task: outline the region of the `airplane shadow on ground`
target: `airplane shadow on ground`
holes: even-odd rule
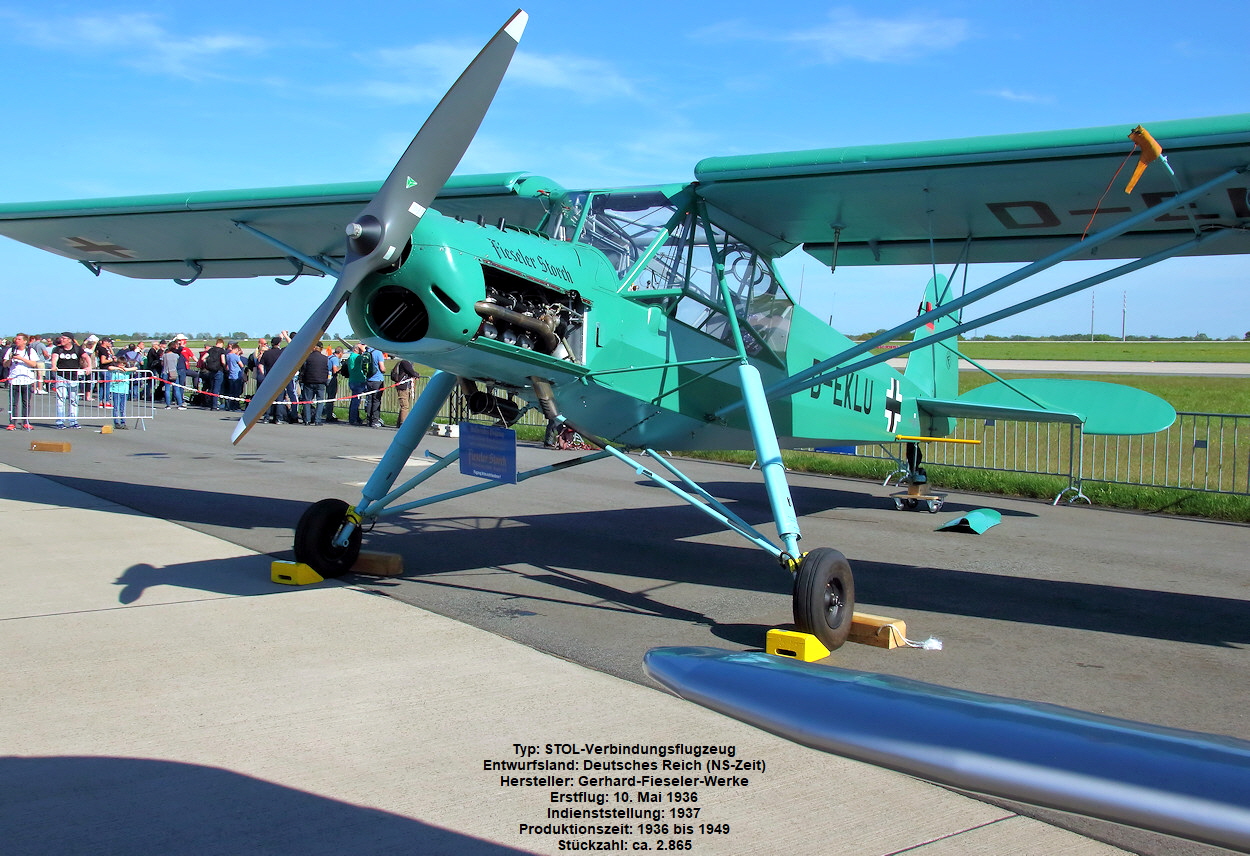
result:
[[[8,856],[29,856],[118,853],[136,856],[258,854],[317,856],[412,853],[458,856],[508,856],[525,852],[391,813],[309,793],[223,769],[178,762],[118,757],[0,757],[0,787],[8,796],[0,804],[0,828],[5,829],[3,851]]]
[[[270,558],[266,556],[244,556],[235,558],[194,561],[158,566],[145,563],[135,564],[125,570],[113,583],[121,587],[118,597],[119,604],[129,605],[140,601],[147,590],[162,586],[171,586],[232,596],[252,596],[284,593],[297,590],[290,586],[273,583],[270,578]]]
[[[759,627],[720,626],[711,615],[667,604],[648,595],[644,582],[656,580],[780,594],[790,593],[790,578],[768,556],[742,542],[710,543],[692,540],[721,531],[718,525],[695,510],[668,506],[511,515],[505,519],[451,515],[449,505],[383,521],[365,547],[403,554],[407,580],[505,598],[544,599],[621,613],[635,612],[705,625],[730,641],[758,640]],[[907,564],[884,563],[850,555],[856,575],[857,601],[881,606],[1220,646],[1250,644],[1250,604],[1244,600],[1096,584],[998,575]],[[183,488],[166,488],[157,500],[125,496],[126,505],[170,520],[235,529],[293,527],[307,506],[304,501],[231,495]],[[135,566],[123,576],[123,596],[130,597],[150,586],[166,583],[229,594],[261,594],[286,589],[252,573],[222,572],[223,562],[190,563],[162,568]],[[771,532],[771,513],[759,485],[721,482],[704,486],[749,522]],[[795,506],[805,516],[882,500],[839,488],[795,486]],[[57,482],[106,498],[117,486],[78,477],[58,477]],[[508,590],[489,584],[502,572],[521,581]],[[943,509],[958,514],[976,506],[954,503]],[[628,580],[617,586],[604,581],[604,575]],[[1202,615],[1203,621],[1182,620],[1185,615]],[[389,584],[378,580],[372,587],[383,591]],[[273,556],[289,560],[289,550]]]

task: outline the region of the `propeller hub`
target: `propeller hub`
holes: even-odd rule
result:
[[[357,220],[348,224],[345,231],[350,245],[358,256],[367,256],[381,243],[384,233],[383,224],[374,216],[370,214],[365,214]]]

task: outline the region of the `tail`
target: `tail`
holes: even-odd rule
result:
[[[904,375],[906,379],[922,390],[925,396],[937,398],[955,398],[958,393],[958,380],[959,360],[957,338],[953,336],[917,350],[910,353]],[[953,295],[945,276],[938,274],[928,282],[917,314],[921,314],[941,306],[953,300]],[[918,329],[913,335],[917,338],[923,338],[956,327],[958,319],[949,315],[941,317]]]
[[[904,373],[905,379],[921,390],[922,396],[940,399],[953,399],[957,397],[959,384],[959,359],[957,336],[952,336],[911,352]],[[927,284],[918,314],[926,312],[950,302],[954,296],[946,276],[937,273]],[[953,430],[953,420],[942,417],[927,417],[922,413],[922,435],[943,437]],[[920,328],[912,335],[917,338],[923,338],[956,327],[959,318],[948,315],[939,318]]]

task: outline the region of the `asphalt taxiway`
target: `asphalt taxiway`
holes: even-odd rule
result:
[[[541,842],[501,837],[488,810],[434,813],[425,798],[340,795],[326,784],[347,766],[357,789],[356,751],[394,787],[458,787],[461,801],[495,802],[500,793],[481,784],[481,761],[516,742],[632,738],[660,720],[676,735],[708,734],[719,718],[687,724],[683,705],[651,688],[640,668],[642,652],[657,644],[760,648],[767,628],[789,623],[789,580],[768,559],[620,465],[607,461],[438,505],[377,525],[365,546],[404,554],[406,574],[398,581],[351,577],[311,589],[282,589],[267,582],[269,558],[289,558],[291,530],[307,502],[331,495],[353,501],[392,432],[341,426],[260,426],[237,448],[227,444],[231,422],[194,410],[160,414],[149,430],[109,435],[41,429],[0,444],[0,462],[51,481],[10,472],[0,522],[9,549],[7,592],[31,586],[5,613],[16,693],[38,701],[0,712],[5,755],[64,760],[66,771],[103,757],[197,765],[257,787],[256,780],[398,814],[433,828],[542,853]],[[1248,527],[979,496],[952,495],[940,514],[895,512],[884,488],[863,482],[795,475],[792,482],[807,546],[835,546],[855,567],[860,609],[905,619],[912,638],[940,637],[943,651],[844,646],[829,663],[1212,733],[1250,739],[1245,649],[1250,640],[1250,582],[1244,564]],[[814,800],[835,799],[793,823],[823,847],[860,823],[840,807],[859,791],[867,768],[769,742],[770,757],[804,756],[791,782]],[[759,473],[733,466],[688,461],[682,466],[751,523],[768,524]],[[888,800],[885,787],[862,786],[878,803],[867,833],[837,852],[889,852],[923,843],[878,837],[883,829],[903,829],[931,796]],[[1102,824],[1048,817],[1140,853],[1203,853],[1208,849]],[[451,760],[477,764],[476,779],[458,784],[423,780],[421,746],[433,743]],[[978,506],[1000,510],[1004,522],[980,536],[933,531],[938,523]],[[84,675],[124,668],[127,676],[58,697]],[[175,692],[177,721],[144,711],[145,700]],[[60,725],[51,713],[90,701],[109,714],[100,720],[79,712]],[[29,452],[30,437],[73,441],[69,454]],[[98,508],[109,522],[87,530],[61,512]],[[1017,852],[1067,852],[1028,833],[1015,844]],[[410,709],[430,692],[449,700],[431,719]],[[569,455],[522,446],[522,466]],[[253,748],[241,736],[261,722],[272,749]],[[736,837],[722,853],[776,851]],[[955,841],[927,852],[991,852]],[[745,824],[757,824],[747,799],[732,812]],[[551,701],[528,721],[520,712],[537,697]],[[360,734],[381,728],[380,742],[359,750]],[[213,751],[187,749],[197,727]],[[286,754],[293,763],[277,777],[269,765]],[[519,683],[532,693],[523,704],[507,695]],[[316,606],[315,615],[285,615],[295,605]],[[439,485],[458,486],[464,477],[445,472]],[[453,440],[430,438],[431,449],[446,452]],[[818,852],[795,838],[789,852]],[[43,684],[67,668],[74,680]],[[154,616],[147,630],[132,624],[141,615]],[[265,717],[266,703],[292,716]],[[269,762],[242,763],[258,751]]]

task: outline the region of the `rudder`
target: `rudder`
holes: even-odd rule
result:
[[[959,385],[959,362],[957,337],[953,336],[911,352],[904,373],[905,379],[920,389],[925,396],[942,399],[957,397]],[[928,282],[918,310],[918,315],[950,302],[954,297],[947,276],[936,274]],[[945,315],[914,331],[913,338],[923,338],[955,327],[959,322],[957,317]],[[922,433],[928,436],[946,436],[953,428],[953,419],[922,416]]]

